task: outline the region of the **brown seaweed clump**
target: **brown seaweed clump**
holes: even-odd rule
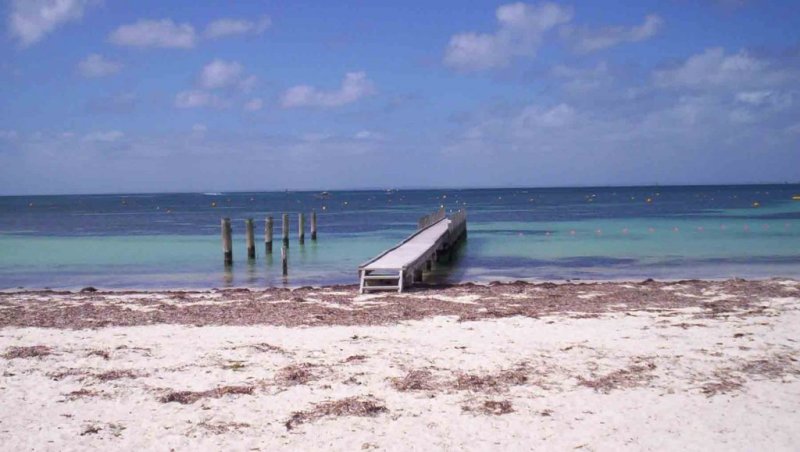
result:
[[[590,379],[578,377],[580,385],[591,388],[598,392],[608,393],[616,389],[631,388],[643,385],[647,383],[654,378],[652,372],[657,366],[651,362],[634,363],[626,368],[620,369],[594,379]]]
[[[51,348],[43,345],[37,345],[35,346],[29,346],[9,347],[3,355],[3,358],[10,360],[18,358],[23,359],[34,358],[38,358],[52,354]]]
[[[510,386],[526,384],[529,380],[527,370],[523,366],[510,370],[505,370],[492,374],[479,375],[473,374],[459,374],[453,384],[453,388],[457,390],[467,390],[476,392],[489,391],[498,391],[506,389]]]
[[[476,412],[487,415],[502,415],[514,412],[514,410],[511,402],[507,400],[502,400],[498,401],[494,400],[486,400],[476,407],[462,406],[462,411],[467,412]]]
[[[431,372],[427,370],[411,370],[404,377],[394,378],[391,380],[391,384],[394,389],[404,392],[407,391],[433,390],[437,389],[437,385]]]
[[[159,398],[160,403],[165,403],[176,402],[182,404],[191,404],[203,398],[220,398],[226,395],[251,395],[255,388],[251,386],[225,386],[205,391],[172,391]]]
[[[360,417],[374,417],[389,411],[382,401],[369,397],[349,397],[343,399],[321,403],[306,411],[302,411],[294,412],[285,424],[287,430],[291,430],[301,424],[313,421],[325,417],[359,416]]]
[[[301,363],[299,364],[293,364],[280,369],[275,376],[275,381],[280,384],[288,386],[292,385],[305,384],[318,378],[317,375],[311,370],[316,366],[310,363]]]

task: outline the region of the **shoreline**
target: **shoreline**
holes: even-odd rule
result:
[[[771,281],[800,281],[800,278],[792,276],[779,276],[747,277],[732,276],[715,278],[690,278],[686,277],[668,278],[643,278],[595,279],[545,279],[511,278],[432,283],[421,282],[405,289],[406,292],[434,289],[443,289],[461,286],[486,286],[516,284],[540,285],[545,284],[568,285],[617,283],[622,284],[636,284],[649,281],[665,283],[673,283],[703,281],[707,282],[746,281],[762,282]],[[274,285],[268,286],[248,285],[193,287],[182,286],[145,288],[133,287],[105,287],[98,285],[81,285],[65,287],[24,287],[0,289],[0,295],[7,294],[40,293],[80,293],[86,289],[94,293],[148,293],[181,292],[201,292],[249,290],[254,291],[266,290],[329,289],[344,289],[357,288],[359,284],[354,282],[350,283],[313,285]],[[376,293],[392,293],[390,291]]]

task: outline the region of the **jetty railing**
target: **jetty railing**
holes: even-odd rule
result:
[[[424,229],[440,221],[445,218],[446,214],[444,208],[440,208],[439,210],[431,214],[423,216],[418,220],[418,224],[417,229],[419,230]]]

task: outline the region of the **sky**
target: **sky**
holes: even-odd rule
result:
[[[526,2],[454,1],[225,1],[3,0],[0,45],[0,195],[33,194],[235,191],[370,188],[642,185],[800,182],[800,8],[796,1],[720,0]]]

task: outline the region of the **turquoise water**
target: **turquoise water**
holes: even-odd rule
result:
[[[767,186],[582,188],[532,189],[368,191],[333,192],[326,199],[307,192],[0,197],[0,288],[77,288],[89,285],[107,288],[196,288],[233,286],[314,285],[357,282],[357,266],[412,233],[418,217],[443,205],[448,209],[466,208],[469,213],[469,236],[451,265],[437,267],[427,279],[434,282],[506,279],[620,279],[659,278],[800,277],[800,202],[791,199],[800,192],[800,185]],[[263,219],[267,214],[276,217],[275,239],[279,239],[281,212],[291,213],[290,275],[281,277],[279,256],[265,255],[263,247]],[[313,243],[307,230],[305,246],[296,241],[296,212],[313,210],[318,211],[320,239]],[[231,216],[234,228],[234,266],[228,271],[223,267],[218,219]],[[249,263],[245,257],[243,223],[249,216],[257,219],[257,260]]]

